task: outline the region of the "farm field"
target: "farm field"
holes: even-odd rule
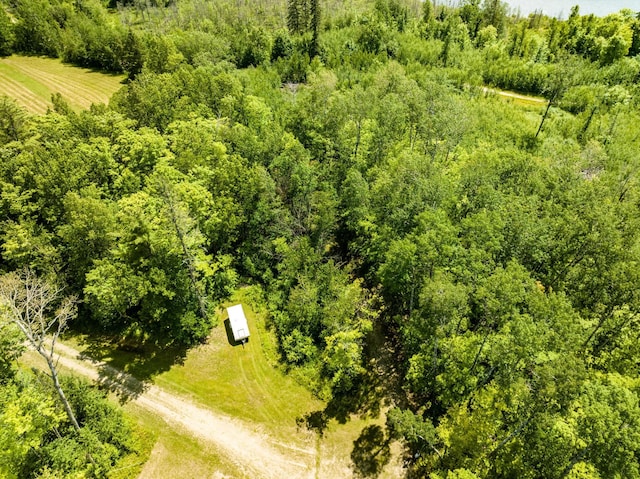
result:
[[[77,110],[89,108],[92,103],[108,103],[109,99],[122,85],[123,75],[108,74],[84,68],[63,64],[60,60],[41,57],[13,56],[0,59],[0,93],[13,98],[30,112],[36,114],[44,114],[51,105],[51,95],[59,92],[72,108]]]

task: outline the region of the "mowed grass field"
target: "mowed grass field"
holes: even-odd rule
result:
[[[268,436],[270,445],[295,460],[299,458],[316,463],[316,478],[327,479],[352,477],[351,453],[355,441],[367,426],[384,423],[382,419],[352,417],[345,425],[331,419],[322,437],[297,424],[297,420],[310,413],[323,410],[326,405],[288,375],[277,363],[277,348],[275,334],[268,329],[263,312],[250,287],[236,291],[233,298],[218,311],[218,325],[214,327],[207,343],[192,349],[176,361],[174,353],[165,350],[147,351],[143,354],[123,351],[106,341],[86,336],[68,336],[64,342],[91,357],[98,359],[176,394],[252,425],[253,429]],[[140,475],[140,479],[159,479],[179,477],[245,477],[232,463],[209,445],[187,435],[181,431],[168,428],[164,422],[132,403],[126,403],[125,410],[140,426],[155,438],[155,445]],[[249,341],[243,346],[230,344],[224,321],[228,318],[224,307],[240,302],[243,306],[251,334]],[[392,461],[378,477],[384,479],[399,477],[398,462]]]
[[[30,112],[36,114],[44,114],[51,105],[51,95],[58,92],[75,110],[88,109],[92,103],[108,103],[110,97],[121,87],[125,76],[105,73],[64,64],[60,60],[41,57],[13,56],[0,59],[0,93],[13,98]]]

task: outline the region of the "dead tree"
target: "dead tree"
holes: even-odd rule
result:
[[[62,403],[68,417],[76,432],[80,433],[80,426],[59,382],[55,356],[56,341],[67,326],[68,321],[75,317],[77,312],[77,299],[72,296],[60,300],[62,288],[46,280],[39,277],[29,269],[25,269],[20,272],[14,272],[0,276],[0,313],[19,328],[30,347],[44,358],[49,369],[54,388]]]

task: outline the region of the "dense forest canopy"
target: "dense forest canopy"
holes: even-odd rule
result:
[[[573,8],[566,21],[536,13],[521,18],[500,0],[464,0],[455,6],[405,0],[346,2],[306,0],[124,2],[4,0],[0,15],[0,52],[55,56],[74,64],[127,73],[129,80],[108,104],[75,113],[58,94],[46,116],[30,116],[8,97],[0,100],[0,268],[5,274],[26,269],[54,279],[81,300],[73,328],[110,334],[135,344],[192,345],[205,340],[213,324],[215,306],[243,283],[261,285],[286,368],[331,405],[326,413],[375,411],[367,393],[373,387],[394,398],[385,434],[404,443],[408,477],[461,478],[640,478],[640,348],[640,114],[640,13],[626,10],[600,18]],[[15,444],[4,434],[0,471],[24,471],[22,478],[67,474],[50,427],[65,421],[50,394],[12,368],[11,358],[20,340],[2,330],[1,401],[24,415],[35,406],[46,412],[47,423],[34,424],[27,443]],[[394,353],[394,379],[381,387],[366,366],[379,353],[380,338]],[[543,96],[545,103],[532,106],[506,100],[484,86]],[[99,444],[111,443],[105,464],[132,448],[124,439],[104,436]],[[81,397],[85,387],[71,382],[68,387]],[[14,421],[3,411],[0,423]]]

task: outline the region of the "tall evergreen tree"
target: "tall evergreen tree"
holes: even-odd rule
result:
[[[321,11],[319,3],[319,0],[310,0],[310,19],[312,34],[312,40],[311,47],[310,56],[317,56],[319,53],[319,34],[321,22]]]
[[[306,7],[307,0],[288,0],[287,17],[287,25],[290,33],[295,34],[303,33],[306,29],[307,22],[306,15],[307,8]]]
[[[123,70],[128,73],[129,80],[135,79],[133,78],[142,71],[143,63],[143,59],[140,42],[138,38],[131,29],[129,29],[125,41],[121,63]]]
[[[632,40],[628,55],[632,57],[636,56],[636,55],[640,54],[640,12],[638,12],[636,18],[631,25],[632,35]]]

